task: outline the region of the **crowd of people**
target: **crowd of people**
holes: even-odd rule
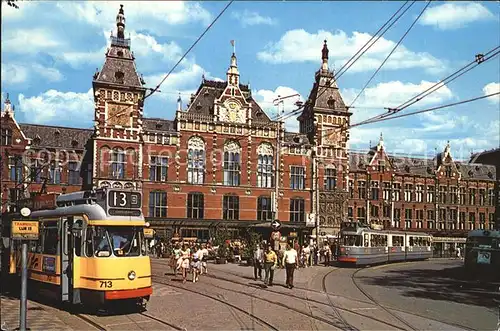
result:
[[[300,246],[296,240],[285,245],[279,245],[279,249],[274,250],[271,244],[265,241],[257,245],[253,253],[254,276],[255,280],[260,280],[264,282],[265,286],[273,286],[274,272],[277,268],[282,268],[286,270],[286,287],[293,288],[293,282],[294,270],[297,268],[306,268],[315,265],[323,264],[327,266],[336,259],[337,251],[337,246],[325,242],[321,248],[314,244]],[[218,247],[213,247],[210,243],[204,244],[199,244],[192,242],[179,242],[174,244],[159,240],[154,243],[150,248],[151,253],[158,257],[168,257],[170,260],[170,266],[175,276],[181,273],[183,284],[187,281],[189,274],[191,274],[191,282],[198,282],[199,276],[208,272],[207,263],[209,257],[217,257]],[[246,247],[241,243],[230,242],[226,243],[227,249],[232,252],[234,262],[241,262],[241,252]]]

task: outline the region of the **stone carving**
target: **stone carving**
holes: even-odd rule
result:
[[[119,182],[114,182],[112,186],[114,187],[112,188],[121,188],[124,186]]]
[[[239,144],[237,142],[233,141],[228,141],[230,142],[226,142],[226,143],[224,146],[224,152],[240,153],[241,152],[241,148]]]
[[[197,136],[194,136],[190,138],[188,142],[188,149],[199,150],[204,150],[205,148],[205,144],[202,138],[201,138]]]
[[[347,212],[347,192],[340,190],[334,190],[336,191],[321,192],[319,195],[319,209],[320,221],[323,216],[323,220],[320,224],[320,226],[338,228],[340,225],[342,219],[345,219]]]
[[[124,186],[126,189],[130,189],[134,188],[134,185],[132,183],[128,182],[127,183],[126,182]]]
[[[261,143],[258,147],[257,151],[258,155],[268,155],[272,156],[273,154],[273,147],[268,143]]]

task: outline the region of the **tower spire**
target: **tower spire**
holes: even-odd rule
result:
[[[328,69],[328,58],[329,50],[327,46],[327,41],[325,38],[322,52],[322,64],[321,69],[327,71]]]
[[[124,5],[120,4],[120,8],[116,18],[117,32],[117,38],[121,39],[125,39],[125,18],[124,13],[123,6]]]
[[[230,67],[228,68],[227,75],[227,80],[228,84],[238,86],[239,84],[239,73],[237,65],[237,59],[235,53],[235,47],[234,49],[235,41],[231,39],[231,44],[233,47],[233,52],[231,56]]]

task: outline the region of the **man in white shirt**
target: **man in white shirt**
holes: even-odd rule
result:
[[[258,276],[262,282],[262,272],[264,261],[264,252],[261,246],[259,245],[255,248],[254,255],[254,278],[256,281]]]
[[[298,264],[298,255],[297,251],[293,248],[292,248],[290,244],[287,244],[286,251],[284,252],[283,261],[283,265],[286,269],[286,283],[287,287],[291,289],[294,287],[293,284],[293,277],[294,271],[296,267]]]

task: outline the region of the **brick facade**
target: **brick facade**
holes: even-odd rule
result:
[[[10,189],[17,188],[22,195],[41,191],[43,181],[48,192],[67,192],[98,187],[134,188],[143,190],[143,213],[162,236],[172,232],[196,234],[221,224],[233,227],[255,226],[269,232],[269,220],[277,218],[284,224],[284,232],[312,233],[318,220],[317,233],[336,234],[342,221],[349,219],[381,224],[389,228],[420,230],[437,234],[460,235],[473,228],[492,228],[494,223],[490,217],[496,212],[490,196],[499,190],[495,186],[496,174],[494,166],[453,161],[449,145],[433,159],[422,159],[395,157],[386,153],[382,137],[378,145],[365,154],[348,153],[350,113],[339,92],[333,72],[328,67],[328,49],[325,42],[322,52],[322,65],[315,75],[312,89],[299,117],[300,133],[285,131],[281,122],[270,119],[253,98],[249,86],[241,84],[236,55],[232,54],[225,82],[203,79],[185,108],[179,99],[175,116],[172,120],[144,117],[145,83],[137,72],[130,41],[124,38],[123,8],[117,18],[118,34],[112,38],[102,69],[94,74],[95,126],[93,130],[24,124],[18,125],[7,97],[2,114],[2,202],[3,210],[16,199]],[[21,155],[23,172],[27,173],[36,159],[41,160],[41,176],[23,179],[19,185],[11,175],[13,155]],[[73,160],[78,162],[79,179],[75,182]],[[275,197],[277,204],[277,215],[270,210]],[[61,171],[59,176],[53,171],[54,164]]]

